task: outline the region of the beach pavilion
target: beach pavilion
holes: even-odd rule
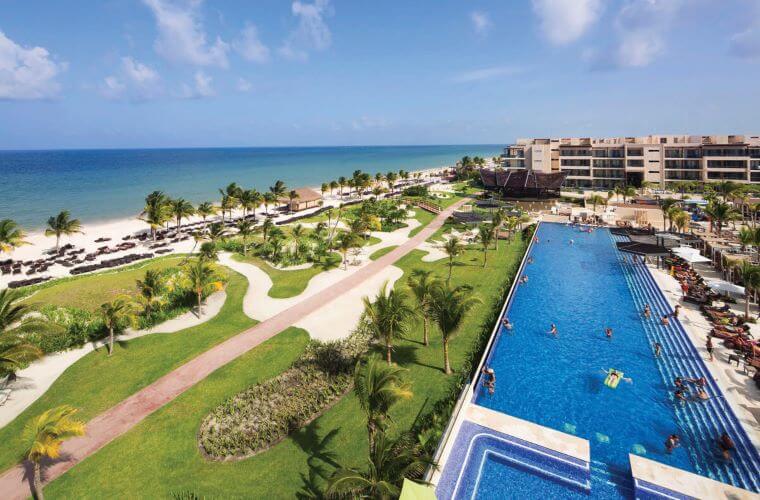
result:
[[[288,205],[290,211],[293,212],[304,210],[320,206],[322,202],[322,197],[319,193],[312,189],[304,187],[294,189],[294,190],[298,196],[292,200],[288,197],[282,197],[279,201]]]

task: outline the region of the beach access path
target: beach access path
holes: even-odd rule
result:
[[[45,467],[43,482],[47,483],[55,479],[95,452],[131,429],[152,413],[168,403],[218,369],[296,323],[301,318],[310,314],[384,271],[396,261],[422,244],[439,229],[453,212],[469,200],[464,198],[446,209],[417,234],[390,252],[333,285],[243,332],[219,344],[181,366],[89,421],[86,428],[86,435],[64,442],[61,448],[61,458]],[[29,464],[20,464],[0,475],[0,491],[4,499],[10,500],[23,499],[30,496],[29,474]]]

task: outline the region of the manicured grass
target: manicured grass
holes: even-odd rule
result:
[[[420,222],[421,225],[411,230],[409,234],[410,238],[415,236],[417,234],[434,219],[436,215],[420,208],[415,208],[415,219]]]
[[[137,295],[135,281],[144,277],[145,271],[150,270],[162,270],[176,266],[183,261],[185,257],[173,257],[155,259],[124,269],[111,270],[89,275],[80,276],[53,282],[48,286],[42,287],[26,300],[32,305],[49,304],[64,306],[69,306],[92,311],[99,308],[101,304],[121,295]]]
[[[342,257],[336,253],[332,253],[327,256],[325,261],[320,263],[316,263],[309,268],[296,270],[280,270],[273,267],[263,259],[252,255],[244,256],[240,254],[234,254],[232,259],[243,262],[255,265],[268,274],[273,283],[272,287],[267,294],[274,298],[288,298],[296,296],[302,293],[306,288],[311,278],[320,273],[338,266],[342,262]]]
[[[69,498],[136,497],[165,498],[180,490],[191,491],[200,497],[292,498],[304,488],[311,472],[315,482],[321,485],[337,464],[364,467],[367,450],[365,420],[352,392],[320,417],[268,451],[243,461],[218,463],[204,461],[198,451],[196,434],[202,418],[221,401],[232,396],[252,383],[275,375],[289,364],[284,359],[268,359],[287,347],[272,348],[271,352],[259,354],[265,344],[222,368],[156,413],[148,417],[134,429],[75,467],[45,489],[53,497]],[[490,254],[488,268],[481,268],[482,252],[473,246],[457,259],[452,276],[452,284],[471,283],[483,302],[469,314],[459,334],[451,341],[450,352],[453,368],[460,366],[479,332],[492,298],[497,295],[502,284],[512,279],[514,270],[525,249],[524,242],[517,240]],[[426,411],[445,395],[453,378],[443,374],[442,344],[436,330],[431,331],[431,344],[427,348],[421,344],[422,328],[418,323],[408,334],[408,339],[397,343],[393,360],[407,369],[415,396],[393,408],[392,415],[397,429],[409,428],[420,411]],[[408,275],[416,268],[429,269],[444,278],[447,273],[446,260],[428,263],[420,261],[425,252],[415,250],[395,263]],[[283,342],[283,333],[268,342]],[[405,279],[400,279],[396,285],[405,289]],[[294,348],[289,359],[296,357]]]
[[[373,253],[369,256],[369,259],[374,261],[389,253],[393,250],[399,246],[397,245],[390,245],[392,246],[385,247],[378,250]]]
[[[245,277],[230,271],[226,302],[217,316],[198,326],[170,334],[157,333],[121,343],[116,343],[113,357],[108,357],[106,348],[99,349],[85,356],[67,369],[41,397],[15,419],[0,430],[0,471],[5,469],[17,462],[23,451],[21,431],[29,419],[48,409],[63,404],[68,404],[80,409],[79,417],[88,420],[151,383],[172,370],[224,340],[254,325],[254,321],[245,316],[242,310],[242,300],[248,285]]]

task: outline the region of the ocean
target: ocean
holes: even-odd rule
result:
[[[0,219],[11,218],[27,230],[44,228],[47,218],[65,209],[85,224],[137,216],[143,206],[144,196],[155,190],[161,190],[173,197],[183,197],[194,203],[219,200],[218,189],[234,181],[244,187],[264,191],[278,179],[283,180],[289,188],[320,185],[342,176],[350,177],[356,169],[371,173],[404,170],[410,171],[453,164],[464,155],[490,157],[501,153],[502,145],[445,145],[441,146],[394,146],[166,149],[19,151],[0,151]]]

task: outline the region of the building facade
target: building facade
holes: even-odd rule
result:
[[[663,185],[668,182],[687,181],[710,182],[728,180],[743,183],[760,183],[760,136],[730,135],[725,136],[661,135],[651,135],[642,137],[518,139],[516,143],[507,147],[501,157],[501,166],[507,170],[526,169],[549,173],[564,172],[567,176],[564,187],[609,189],[619,184],[640,186],[643,181]]]

